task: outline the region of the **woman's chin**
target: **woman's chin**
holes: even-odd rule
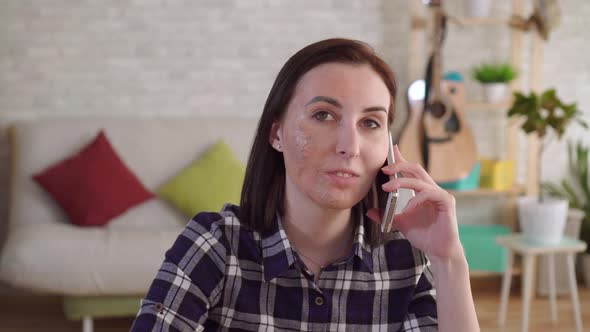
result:
[[[340,198],[324,199],[317,201],[321,206],[326,208],[329,209],[337,209],[341,210],[345,209],[349,209],[355,206],[362,198],[352,197],[342,197]]]
[[[323,186],[314,188],[316,190],[308,191],[306,195],[318,205],[327,209],[350,209],[360,202],[366,195],[368,190],[362,190],[365,188],[358,188],[343,190],[329,186]]]

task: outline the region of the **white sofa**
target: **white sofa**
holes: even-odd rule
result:
[[[8,235],[0,253],[0,279],[14,286],[37,292],[60,294],[67,296],[107,296],[142,295],[146,293],[168,249],[189,219],[166,202],[156,198],[132,208],[104,227],[79,227],[71,224],[54,201],[30,176],[70,155],[92,140],[102,127],[120,157],[148,189],[153,191],[178,171],[186,166],[219,139],[223,139],[245,166],[257,123],[254,119],[205,118],[199,117],[147,118],[112,117],[108,118],[73,118],[45,119],[15,123],[10,132],[12,166],[8,228]]]

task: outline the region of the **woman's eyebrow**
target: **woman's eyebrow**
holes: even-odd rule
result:
[[[387,109],[383,107],[379,106],[372,106],[374,107],[370,107],[363,110],[363,113],[373,112],[382,111],[386,113],[387,115]]]
[[[306,107],[310,105],[311,104],[319,102],[325,102],[335,106],[335,107],[342,108],[342,105],[335,99],[331,97],[325,96],[314,96],[310,101],[306,103]],[[363,113],[373,112],[380,111],[387,113],[387,109],[383,107],[379,106],[372,106],[374,107],[369,107],[363,110]]]
[[[331,97],[323,96],[315,96],[308,102],[307,102],[305,106],[318,102],[325,102],[333,105],[336,107],[342,108],[342,105],[335,99]]]

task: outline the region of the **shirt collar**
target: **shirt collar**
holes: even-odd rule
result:
[[[293,265],[296,261],[293,250],[282,225],[281,219],[277,212],[273,220],[270,229],[263,234],[261,240],[263,265],[265,281],[269,281],[282,273]]]
[[[358,213],[358,222],[355,235],[355,239],[353,243],[353,249],[355,254],[364,264],[370,273],[373,273],[373,269],[372,248],[368,240],[367,233],[367,229],[365,225],[365,219],[362,213]]]
[[[262,234],[261,239],[263,265],[265,281],[269,281],[278,276],[291,267],[296,261],[295,254],[288,238],[282,224],[281,218],[277,213],[272,222],[270,229]],[[359,213],[358,223],[355,232],[353,247],[353,252],[356,257],[362,261],[370,273],[373,273],[372,249],[366,236],[366,228],[364,224],[365,220],[361,213]]]

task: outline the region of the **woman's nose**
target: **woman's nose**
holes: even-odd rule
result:
[[[337,137],[336,152],[344,157],[349,158],[357,157],[360,153],[360,139],[359,134],[356,127],[345,124],[341,124],[338,129]]]

